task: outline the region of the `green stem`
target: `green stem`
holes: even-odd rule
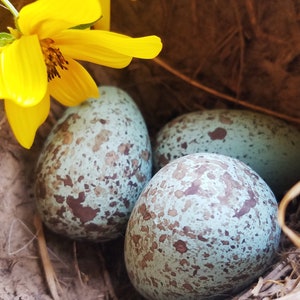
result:
[[[1,1],[4,5],[12,14],[15,18],[17,18],[19,14],[18,12],[12,4],[7,0],[1,0]]]

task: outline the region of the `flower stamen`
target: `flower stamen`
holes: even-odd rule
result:
[[[68,70],[68,62],[64,57],[62,53],[59,48],[56,48],[53,46],[54,42],[51,38],[47,38],[40,41],[41,46],[44,57],[45,63],[47,67],[48,79],[50,82],[53,78],[57,77],[61,78],[61,77],[57,68],[59,67],[63,70]]]

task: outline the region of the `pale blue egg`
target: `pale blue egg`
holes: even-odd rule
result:
[[[125,261],[129,277],[136,288],[147,300],[171,300],[226,299],[258,279],[271,263],[278,249],[280,237],[280,228],[277,221],[277,202],[274,195],[266,183],[247,165],[236,159],[218,154],[204,153],[197,153],[184,156],[172,161],[157,172],[146,186],[135,205],[128,223],[125,239]]]
[[[100,99],[91,99],[78,106],[68,108],[52,130],[42,150],[37,164],[35,188],[36,204],[39,213],[46,226],[55,232],[76,239],[99,241],[114,239],[124,234],[128,219],[135,202],[146,184],[150,180],[152,173],[152,157],[150,141],[144,120],[138,108],[131,97],[123,91],[114,87],[100,87]]]
[[[236,158],[246,163],[260,175],[272,189],[279,200],[287,190],[300,179],[300,131],[296,128],[279,119],[255,112],[244,110],[203,110],[182,115],[165,125],[157,135],[155,142],[154,155],[154,163],[156,171],[173,159],[192,153],[203,152],[217,153]]]

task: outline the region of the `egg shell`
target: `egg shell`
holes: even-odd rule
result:
[[[188,155],[172,161],[155,174],[143,191],[135,205],[129,220],[125,238],[125,262],[130,279],[137,290],[147,299],[213,299],[217,295],[223,295],[221,299],[225,299],[225,293],[236,292],[258,278],[270,263],[279,246],[280,230],[277,220],[277,203],[274,195],[268,186],[250,167],[236,159],[217,154],[198,153]]]
[[[100,87],[100,99],[91,99],[78,106],[68,108],[52,130],[41,152],[36,169],[35,195],[37,209],[44,223],[53,231],[75,239],[83,239],[97,241],[103,241],[113,239],[125,233],[126,225],[131,211],[145,184],[150,180],[152,171],[152,158],[150,141],[144,120],[137,106],[128,94],[116,87]]]
[[[154,153],[154,164],[156,171],[170,161],[181,156],[199,152],[206,152],[222,154],[236,158],[246,163],[260,175],[268,184],[279,200],[283,196],[288,189],[300,180],[300,131],[294,127],[281,120],[266,115],[245,110],[204,110],[181,115],[164,126],[157,135],[155,142]]]

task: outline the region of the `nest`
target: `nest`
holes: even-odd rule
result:
[[[99,85],[115,85],[127,91],[139,106],[147,124],[152,139],[163,125],[178,115],[195,110],[218,108],[246,108],[281,118],[300,128],[300,30],[299,26],[300,12],[300,0],[274,0],[271,5],[268,1],[249,0],[211,1],[181,1],[171,0],[149,1],[142,0],[132,1],[112,0],[112,30],[133,36],[156,34],[163,39],[164,48],[159,58],[151,61],[135,60],[124,70],[116,70],[85,64]],[[133,288],[127,276],[123,259],[123,238],[101,244],[71,241],[56,235],[46,229],[41,230],[41,224],[35,218],[34,198],[32,188],[34,166],[44,141],[52,127],[65,108],[52,101],[51,114],[39,131],[33,148],[28,151],[21,148],[15,141],[10,131],[2,107],[0,111],[1,141],[0,147],[1,195],[0,218],[1,222],[0,243],[0,299],[51,299],[48,282],[54,283],[62,299],[136,299],[143,299]],[[239,295],[231,295],[228,299],[294,299],[300,296],[300,252],[283,234],[280,251],[269,270],[260,278]],[[299,204],[295,201],[290,204],[286,213],[286,223],[295,230],[299,231]],[[44,258],[42,263],[41,249],[46,249],[50,259]],[[16,6],[33,1],[19,1]],[[8,20],[4,13],[2,27]],[[48,277],[50,271],[52,282]]]

